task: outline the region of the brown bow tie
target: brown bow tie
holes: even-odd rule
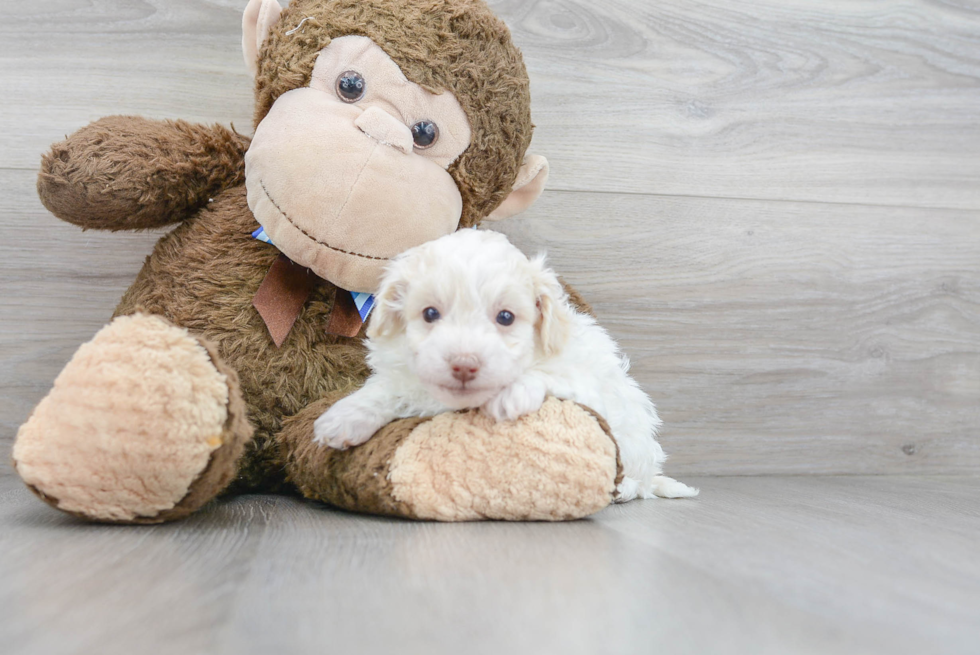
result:
[[[276,346],[280,347],[285,340],[314,288],[325,281],[308,269],[280,254],[263,280],[253,299],[252,303],[265,323]],[[354,338],[360,331],[362,321],[352,296],[348,291],[336,287],[334,304],[326,331],[330,334]]]

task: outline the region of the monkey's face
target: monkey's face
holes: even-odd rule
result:
[[[344,289],[374,293],[387,260],[405,250],[452,232],[458,227],[463,201],[456,183],[447,169],[470,145],[471,133],[466,114],[451,93],[433,94],[407,79],[395,62],[375,43],[364,36],[346,36],[334,39],[318,55],[309,86],[281,94],[257,128],[245,160],[248,205],[275,245],[287,256]]]

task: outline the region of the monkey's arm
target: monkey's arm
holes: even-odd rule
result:
[[[43,204],[59,218],[85,228],[116,230],[155,228],[178,222],[188,217],[221,190],[244,182],[244,155],[250,142],[249,138],[221,126],[208,126],[180,121],[161,121],[129,116],[112,116],[95,121],[54,146],[43,158],[38,180],[38,191]]]
[[[579,312],[587,314],[595,318],[596,316],[592,307],[577,290],[570,285],[559,275],[558,279],[568,297],[571,304]]]

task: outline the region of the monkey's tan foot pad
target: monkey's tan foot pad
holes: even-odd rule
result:
[[[13,451],[14,466],[26,484],[45,501],[66,512],[93,520],[130,523],[152,523],[175,519],[194,511],[226,486],[235,473],[237,460],[251,434],[235,376],[206,344],[160,317],[139,314],[116,319],[80,348],[55,381],[54,386],[18,432]]]
[[[283,432],[289,452],[289,477],[306,496],[351,510],[441,521],[496,520],[566,520],[582,518],[609,505],[621,475],[616,446],[604,421],[576,403],[549,398],[539,411],[512,422],[496,422],[475,410],[440,415],[430,419],[407,419],[389,424],[363,445],[347,451],[335,451],[312,443],[312,417],[288,426]]]

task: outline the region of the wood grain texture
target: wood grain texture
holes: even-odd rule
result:
[[[6,653],[147,653],[223,654],[356,652],[361,653],[652,653],[973,653],[980,637],[980,566],[975,555],[980,531],[980,478],[886,477],[701,478],[702,497],[692,501],[640,501],[607,509],[590,519],[564,524],[425,524],[355,516],[281,497],[244,497],[211,506],[184,522],[151,528],[86,525],[42,505],[11,480],[0,480],[0,638]]]
[[[233,124],[240,132],[252,133],[252,82],[245,69],[241,51],[241,14],[246,3],[236,0],[112,0],[89,2],[82,0],[46,0],[29,3],[0,3],[0,86],[4,91],[0,106],[0,168],[37,169],[42,152],[69,133],[102,116],[117,114],[137,114],[159,119],[176,118],[207,123]]]
[[[980,107],[980,7],[976,3],[888,0],[880,2],[756,0],[734,3],[723,0],[611,0],[599,3],[588,0],[503,0],[493,5],[506,17],[526,55],[532,78],[537,148],[553,161],[553,189],[967,208],[980,209],[980,132],[976,128]]]

